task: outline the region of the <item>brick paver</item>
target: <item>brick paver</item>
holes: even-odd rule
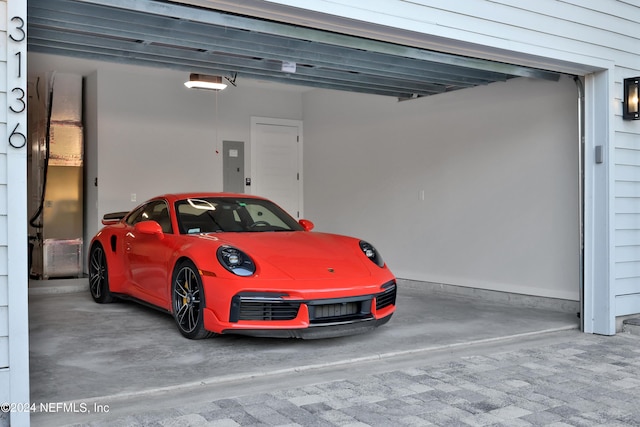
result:
[[[500,352],[500,344],[496,343],[494,353],[457,357],[453,353],[450,361],[433,364],[422,363],[418,354],[412,367],[288,389],[279,384],[273,391],[237,397],[193,404],[188,408],[177,409],[178,414],[165,411],[131,415],[127,417],[88,424],[96,426],[138,425],[171,427],[186,426],[423,426],[437,425],[452,426],[640,426],[640,336],[620,334],[610,338],[576,333],[566,342],[546,346]]]

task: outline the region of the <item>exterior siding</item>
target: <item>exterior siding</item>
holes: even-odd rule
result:
[[[5,135],[6,135],[6,109],[0,112],[0,136],[3,139],[0,143],[0,283],[4,283],[4,286],[0,286],[0,369],[9,369],[9,324],[8,311],[9,297],[7,284],[8,282],[8,258],[7,199],[7,147]],[[7,22],[6,15],[7,13],[6,2],[0,2],[0,33],[5,40],[7,39],[6,34]],[[0,95],[2,99],[6,99],[7,87],[7,80],[0,80]],[[6,47],[0,53],[0,67],[6,68]]]
[[[3,369],[8,368],[9,364],[8,339],[8,282],[6,273],[0,277],[0,370]]]
[[[614,216],[615,234],[613,238],[615,246],[615,252],[613,257],[614,269],[614,281],[612,288],[615,300],[614,312],[616,316],[622,316],[640,313],[640,123],[617,120],[615,125],[614,136]],[[640,72],[622,68],[617,69],[616,85],[621,95],[622,91],[622,81],[625,77],[638,76]],[[621,106],[621,98],[616,104]]]
[[[468,0],[460,3],[447,0],[389,0],[382,2],[370,2],[365,5],[351,0],[270,0],[270,2],[381,25],[396,31],[363,25],[360,29],[346,21],[337,24],[317,18],[319,27],[377,38],[465,55],[543,67],[557,59],[554,69],[574,74],[606,67],[611,58],[620,63],[637,63],[638,29],[639,19],[638,6],[629,2],[614,0],[527,0]],[[234,8],[227,1],[221,1],[229,11]],[[291,13],[285,9],[282,14],[290,19]],[[409,32],[431,36],[426,38],[413,35]],[[184,3],[203,3],[197,0]],[[497,51],[486,47],[504,50]]]
[[[28,278],[26,186],[26,100],[26,31],[27,25],[26,0],[0,0],[0,33],[3,40],[0,51],[0,98],[4,104],[0,111],[0,385],[0,401],[5,402],[29,402],[28,306]],[[29,426],[29,414],[13,412],[0,415],[0,425]]]
[[[8,306],[9,302],[8,275],[8,233],[7,224],[8,220],[7,213],[7,178],[6,174],[7,166],[6,145],[0,145],[0,169],[3,173],[0,176],[0,370],[9,368],[9,327]],[[6,94],[6,90],[2,86],[0,93]]]
[[[8,202],[7,189],[7,146],[4,142],[4,135],[6,135],[6,111],[0,111],[0,137],[3,137],[3,142],[0,142],[0,384],[4,385],[0,389],[0,402],[10,402],[10,387],[4,386],[11,384],[9,365],[9,316],[8,263],[8,253],[7,206]],[[6,5],[3,1],[0,5],[0,21],[2,37],[6,38]],[[0,426],[9,426],[9,418],[7,414],[1,413],[0,418]],[[6,81],[0,80],[0,95],[6,99]],[[0,66],[6,70],[6,49],[0,59]]]

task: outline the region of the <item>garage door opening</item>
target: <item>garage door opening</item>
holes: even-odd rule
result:
[[[576,181],[579,154],[568,152],[577,146],[575,92],[571,79],[547,70],[461,56],[248,17],[188,5],[144,0],[133,5],[66,0],[44,1],[30,1],[29,52],[104,61],[141,71],[107,71],[91,76],[89,86],[98,93],[113,85],[146,93],[145,97],[170,106],[180,99],[200,112],[189,116],[171,108],[163,112],[173,123],[206,121],[208,104],[203,96],[186,98],[176,91],[177,69],[221,75],[233,84],[234,96],[227,92],[221,95],[227,128],[239,136],[238,127],[246,127],[247,108],[241,106],[242,101],[255,103],[261,96],[242,86],[256,78],[263,87],[296,87],[291,97],[278,97],[289,106],[271,104],[272,116],[303,120],[311,127],[304,132],[321,142],[313,142],[302,163],[311,165],[314,180],[304,183],[305,193],[291,209],[297,214],[303,198],[316,206],[321,223],[342,232],[350,224],[324,215],[330,205],[320,183],[327,180],[347,211],[365,215],[355,228],[373,229],[382,241],[407,240],[412,250],[397,259],[403,274],[412,279],[565,299],[576,298],[576,286],[563,284],[574,281],[575,266],[560,280],[548,278],[572,264],[564,254],[574,252],[572,238],[560,238],[562,245],[554,244],[552,235],[578,234],[566,206],[580,204]],[[115,137],[134,139],[176,159],[173,144],[156,144],[178,133],[162,130],[147,113],[137,116],[140,123],[125,126],[133,132]],[[391,217],[399,213],[422,228],[416,232],[409,226],[391,233],[392,225],[380,229],[376,213]],[[531,265],[541,265],[553,271],[512,282],[511,277]],[[128,185],[128,180],[114,180],[114,191],[101,192],[100,199],[113,202],[124,197],[115,191]],[[187,150],[210,150],[203,136],[193,133],[180,136],[191,141],[202,140]],[[165,179],[147,180],[140,171],[131,178],[147,187],[159,183],[177,186]],[[86,227],[96,229],[100,211],[91,207]],[[131,112],[147,110],[144,102],[128,102]],[[97,153],[105,136],[89,135]],[[438,244],[425,251],[425,245],[434,238],[434,230],[447,235],[433,240]],[[116,110],[110,116],[120,123],[131,120]],[[247,152],[247,168],[261,153],[254,146],[256,153]],[[495,230],[496,234],[477,240],[480,230]],[[114,149],[136,150],[136,144],[123,143]],[[144,121],[155,135],[141,133]],[[531,227],[547,219],[546,230]],[[520,241],[521,251],[504,249]],[[111,108],[102,103],[99,120],[105,121],[103,110]],[[163,102],[163,88],[174,99]],[[209,186],[219,186],[218,172]],[[124,194],[133,198],[141,192],[133,190]],[[202,135],[211,128],[197,124]],[[453,273],[464,269],[481,274]],[[218,169],[220,160],[214,156],[213,166]],[[323,176],[337,164],[336,173]],[[349,176],[354,167],[363,172]],[[526,205],[537,198],[544,203]],[[498,247],[502,255],[490,256]],[[153,67],[152,73],[138,67]],[[222,144],[214,140],[216,152]],[[452,185],[457,191],[442,190]],[[419,252],[427,259],[416,259]],[[515,173],[527,170],[526,176]]]
[[[402,65],[402,76],[390,71],[394,62],[377,60],[390,53],[372,52],[368,58],[359,57],[358,70],[308,66],[308,61],[335,58],[335,46],[327,43],[334,35],[325,35],[320,50],[309,49],[306,57],[295,60],[297,73],[284,74],[282,47],[277,45],[274,58],[240,57],[232,65],[211,61],[204,67],[199,59],[212,53],[204,38],[179,48],[174,44],[182,38],[163,39],[157,30],[168,21],[175,22],[177,35],[206,23],[159,18],[155,2],[140,2],[135,11],[117,10],[127,17],[144,15],[145,32],[130,34],[132,26],[108,28],[106,42],[76,33],[57,38],[47,14],[56,5],[60,14],[68,7],[82,6],[91,27],[104,16],[87,3],[34,1],[28,4],[33,15],[29,72],[72,71],[85,77],[88,174],[85,242],[97,231],[102,214],[133,207],[147,196],[183,189],[195,182],[209,189],[223,189],[223,156],[215,151],[225,141],[251,141],[251,116],[282,118],[304,122],[304,216],[314,221],[318,230],[357,235],[370,240],[380,249],[395,274],[403,280],[408,310],[400,323],[415,326],[401,331],[405,339],[417,330],[429,337],[428,327],[442,328],[442,324],[428,312],[439,295],[417,308],[424,291],[447,291],[459,314],[472,307],[480,318],[497,310],[496,301],[508,314],[497,322],[533,325],[559,313],[560,327],[578,327],[579,295],[579,161],[576,91],[572,78],[529,68],[456,57],[469,76],[457,76],[465,84],[424,82],[434,67],[427,58],[410,57]],[[188,71],[231,73],[236,85],[219,94],[218,127],[212,128],[213,99],[205,93],[186,92],[181,84]],[[159,335],[170,320],[125,304],[106,309],[99,314],[112,320],[125,315],[145,323],[151,318]],[[245,142],[245,175],[250,177],[252,156],[261,155]],[[98,309],[75,294],[78,316]],[[79,38],[96,42],[91,51],[72,51]],[[197,360],[217,345],[214,341],[198,347],[191,356]],[[286,353],[301,343],[267,343]],[[48,324],[37,320],[40,305],[33,305],[34,326],[44,327]],[[371,45],[370,41],[351,39],[350,49]],[[418,82],[404,79],[417,69],[423,70]],[[386,76],[364,74],[365,64]],[[261,74],[244,78],[238,67]],[[393,334],[393,319],[379,339]],[[120,54],[125,50],[137,53],[141,61]],[[96,360],[104,360],[106,349],[96,349]],[[204,12],[177,8],[191,17]],[[442,76],[453,64],[437,65]],[[51,297],[64,307],[70,299]],[[175,164],[172,173],[157,165]],[[135,350],[121,347],[122,358]],[[256,22],[257,30],[264,29],[265,22]],[[46,288],[51,283],[36,283],[37,288]],[[471,66],[498,67],[491,71]],[[111,20],[118,15],[107,7]],[[212,20],[228,17],[213,13]],[[264,343],[241,342],[250,347]],[[244,28],[237,36],[249,36]],[[153,165],[145,154],[153,153]],[[237,344],[232,338],[225,345]]]
[[[85,75],[88,96],[87,165],[87,201],[85,242],[97,231],[102,213],[130,207],[159,192],[182,188],[190,182],[207,182],[207,188],[223,188],[221,140],[248,141],[247,122],[258,111],[269,111],[271,116],[304,121],[308,150],[301,161],[309,177],[291,211],[296,217],[304,200],[321,230],[368,235],[389,254],[386,258],[402,278],[433,283],[579,302],[579,162],[575,89],[571,78],[546,70],[448,54],[179,4],[145,1],[131,5],[67,0],[29,2],[30,30],[29,36],[30,70],[44,72],[75,67],[58,58],[77,57],[77,73]],[[234,84],[221,96],[220,130],[210,128],[212,100],[201,94],[186,94],[177,82],[185,71],[218,73]],[[134,160],[152,151],[182,171],[183,179],[170,179],[158,168],[145,169]],[[262,153],[255,147],[244,155],[247,178],[257,173],[254,161]],[[120,176],[107,172],[124,166],[128,169]],[[126,159],[113,153],[129,152]],[[141,93],[134,101],[129,93]]]

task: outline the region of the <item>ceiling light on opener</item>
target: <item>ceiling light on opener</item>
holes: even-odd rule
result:
[[[228,86],[223,82],[222,77],[218,76],[199,74],[195,73],[191,73],[189,80],[184,83],[185,86],[189,88],[193,88],[215,90],[222,90]]]

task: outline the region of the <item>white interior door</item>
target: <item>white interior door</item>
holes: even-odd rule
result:
[[[293,120],[287,120],[253,117],[252,121],[251,174],[252,179],[250,193],[270,199],[279,205],[295,218],[301,218],[302,211],[302,122]]]

